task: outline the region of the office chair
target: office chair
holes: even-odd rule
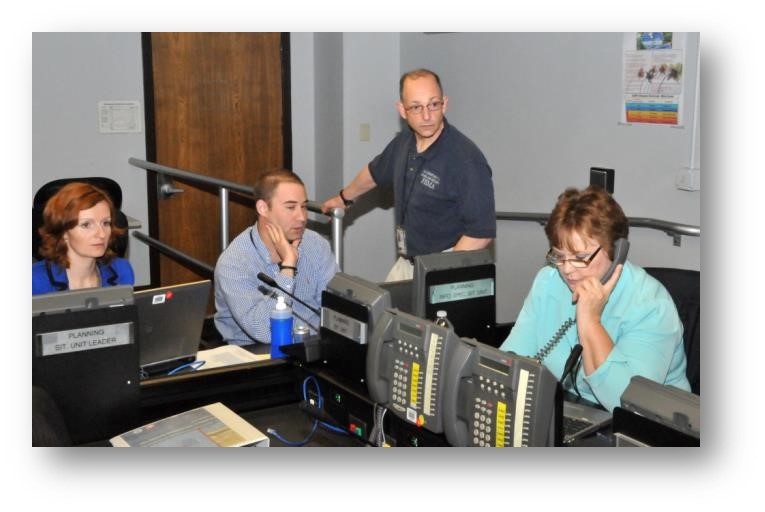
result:
[[[62,414],[52,397],[43,388],[36,386],[32,386],[32,447],[52,447],[71,446],[71,439],[65,422]]]
[[[227,344],[217,329],[214,322],[214,315],[209,315],[205,317],[203,325],[199,349],[202,350],[207,350],[219,347]]]
[[[116,226],[127,229],[127,218],[121,210],[122,202],[122,193],[120,185],[112,179],[103,177],[86,177],[84,178],[68,178],[55,180],[47,183],[38,190],[33,199],[32,220],[32,252],[33,262],[40,258],[38,251],[41,244],[41,238],[38,231],[43,223],[43,211],[49,199],[65,185],[71,182],[82,182],[89,183],[99,188],[108,194],[115,206],[117,219],[113,219]],[[129,240],[127,231],[116,240],[114,248],[118,256],[125,257]]]
[[[687,362],[686,375],[689,381],[693,393],[700,395],[700,272],[692,270],[654,267],[655,268],[645,268],[646,272],[662,283],[674,300],[679,315],[684,327],[683,339]]]

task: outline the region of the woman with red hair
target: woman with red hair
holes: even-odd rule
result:
[[[683,341],[683,328],[673,300],[665,288],[642,268],[626,259],[622,264],[617,254],[617,245],[628,237],[628,220],[619,204],[602,188],[591,186],[584,190],[567,189],[560,195],[545,227],[550,249],[546,257],[547,266],[538,272],[513,328],[500,349],[541,360],[558,379],[563,379],[562,386],[611,411],[619,405],[621,396],[633,376],[640,375],[659,383],[691,391],[685,372],[687,364]],[[617,263],[613,274],[609,275],[613,262]]]
[[[32,264],[32,295],[66,290],[130,284],[134,284],[133,269],[127,260],[117,257],[113,249],[115,241],[125,230],[114,225],[115,211],[112,201],[105,192],[88,183],[74,182],[63,186],[47,203],[43,213],[43,226],[38,230],[43,240],[39,252],[42,259]]]

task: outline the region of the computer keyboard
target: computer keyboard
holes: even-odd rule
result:
[[[575,418],[566,416],[563,416],[563,429],[564,439],[567,437],[572,436],[586,429],[590,428],[593,424],[590,422]]]

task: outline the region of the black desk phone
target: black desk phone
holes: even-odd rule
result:
[[[556,377],[539,362],[471,340],[463,339],[455,349],[448,368],[443,407],[445,432],[448,441],[452,446],[506,447],[555,446],[556,422],[561,415],[560,402],[555,400],[558,386]]]
[[[387,309],[380,318],[369,341],[367,356],[367,384],[371,399],[385,406],[396,415],[409,422],[435,433],[443,433],[442,402],[447,366],[453,350],[460,340],[453,330],[441,327],[432,322],[402,312],[396,309]]]

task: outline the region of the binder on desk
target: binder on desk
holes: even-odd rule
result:
[[[218,402],[191,410],[150,423],[117,436],[109,440],[114,447],[241,447],[246,446],[269,447],[270,439],[222,403]]]

